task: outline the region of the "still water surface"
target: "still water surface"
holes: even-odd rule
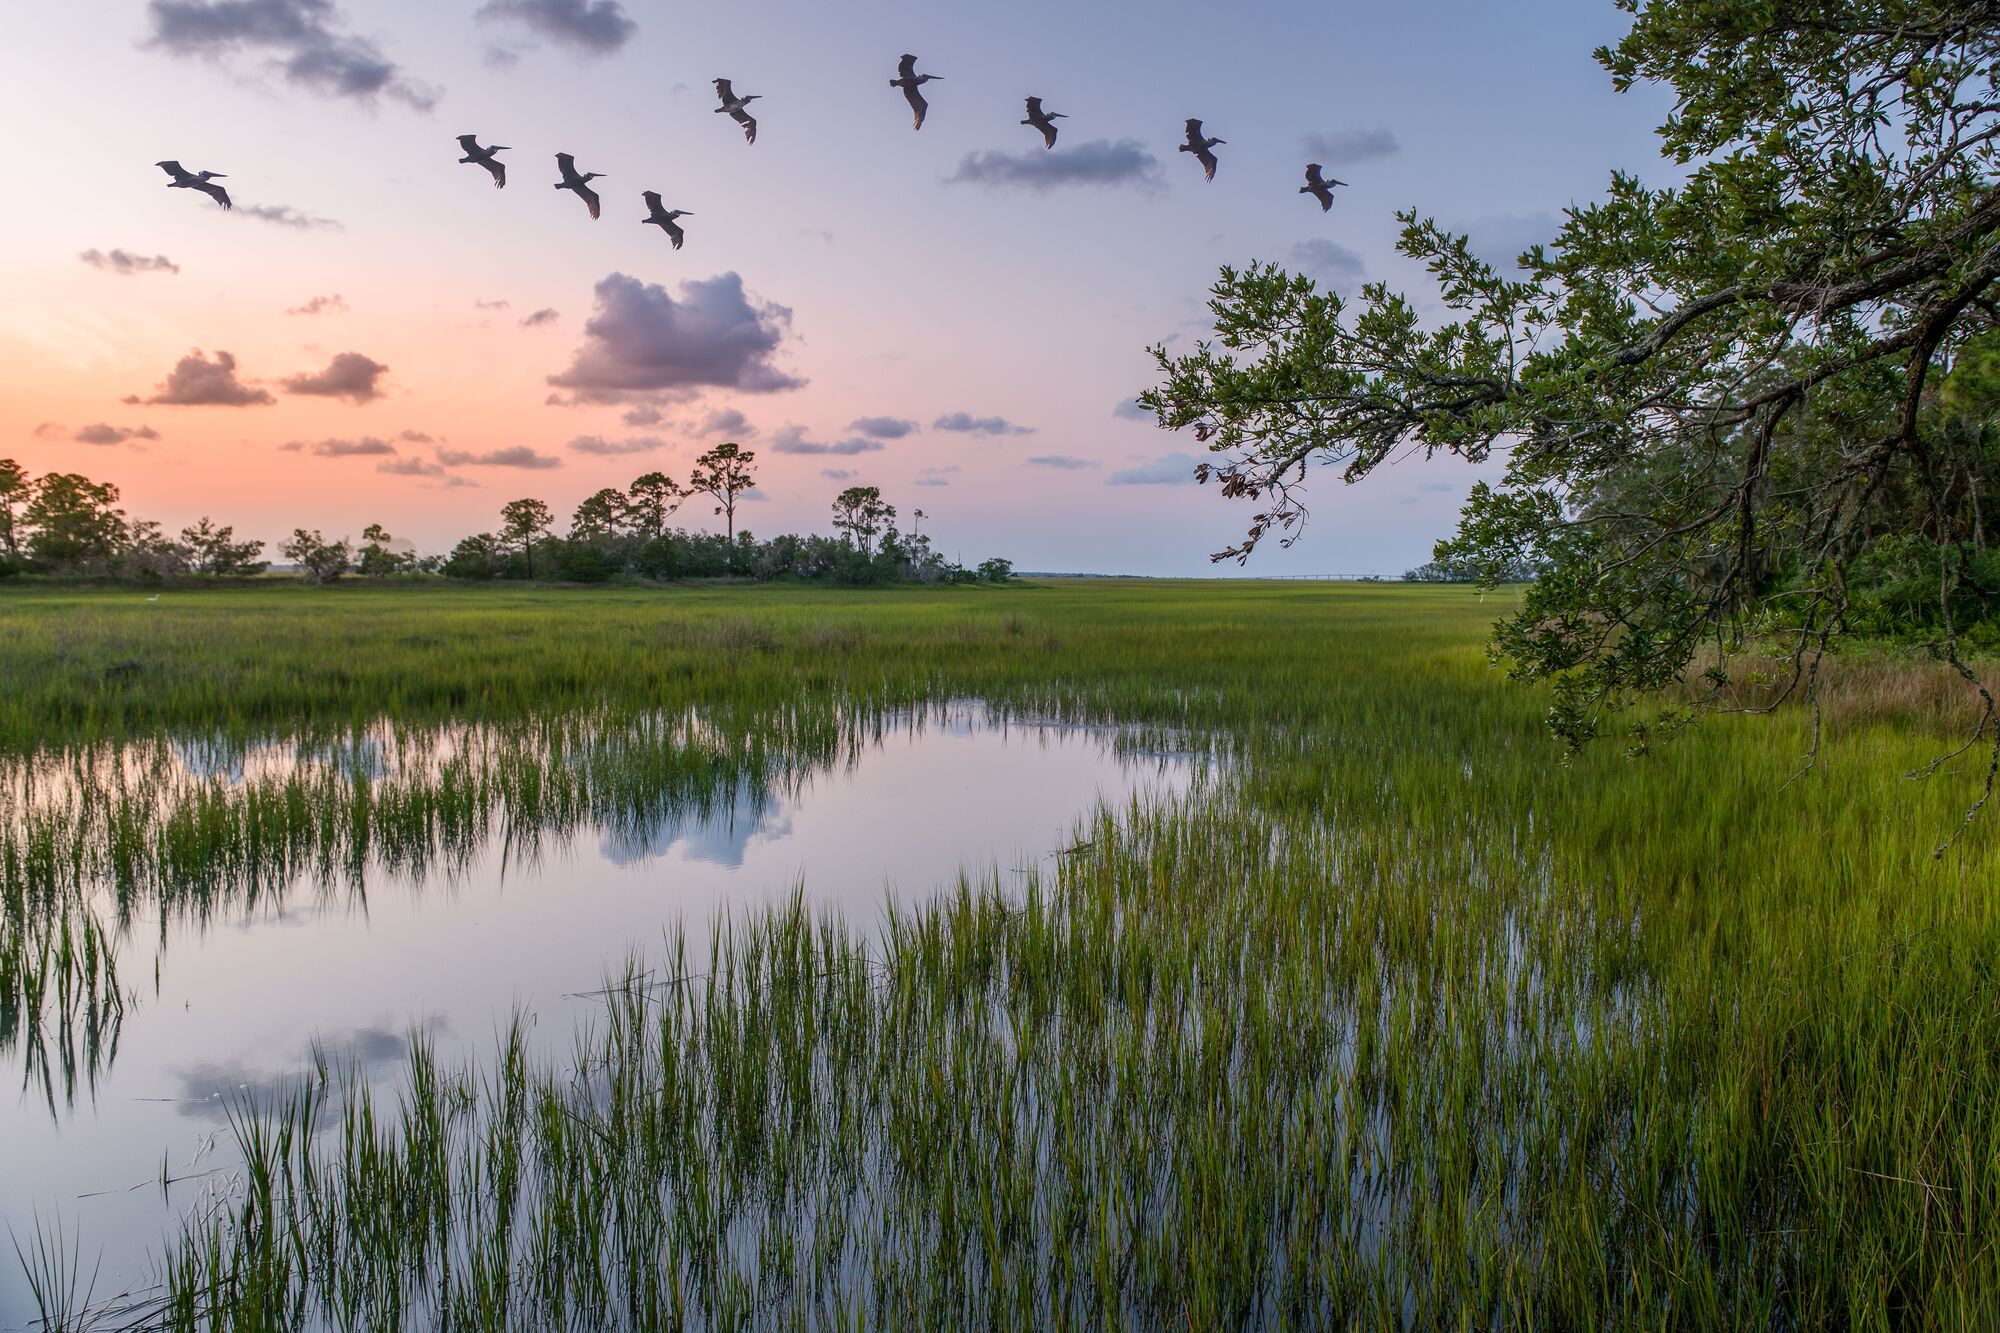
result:
[[[1006,722],[974,704],[892,719],[832,762],[761,781],[739,776],[700,802],[616,821],[583,821],[558,838],[523,841],[498,830],[452,860],[449,874],[410,875],[375,862],[345,886],[305,885],[193,914],[128,903],[113,929],[121,989],[130,997],[110,1051],[65,1094],[20,1040],[0,1052],[0,1217],[26,1249],[39,1225],[76,1236],[99,1299],[149,1285],[161,1243],[184,1210],[233,1185],[229,1109],[296,1085],[316,1057],[358,1070],[394,1099],[414,1032],[427,1035],[447,1065],[485,1057],[513,1014],[531,1014],[535,1047],[561,1053],[602,1007],[590,994],[634,955],[658,957],[670,930],[685,928],[693,956],[705,955],[711,922],[800,896],[863,931],[879,929],[888,903],[918,904],[960,881],[1018,883],[1028,868],[1048,861],[1098,809],[1185,791],[1202,769],[1189,754],[1145,748],[1117,729]],[[171,758],[182,786],[239,787],[297,762],[297,749],[215,755],[182,745]],[[0,1327],[22,1326],[33,1313],[10,1245],[0,1248]],[[378,781],[387,770],[365,737],[335,757],[356,781]],[[162,1198],[162,1171],[179,1182]]]

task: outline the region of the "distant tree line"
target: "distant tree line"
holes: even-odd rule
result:
[[[684,485],[658,470],[639,476],[626,489],[602,488],[577,506],[566,533],[557,533],[555,511],[540,498],[520,498],[502,506],[497,529],[466,536],[445,555],[420,555],[377,523],[364,529],[358,542],[301,527],[278,546],[278,555],[310,582],[324,584],[350,575],[368,579],[427,576],[479,581],[506,580],[584,583],[730,576],[827,581],[847,584],[1003,582],[1012,577],[1012,562],[996,556],[969,568],[941,556],[921,529],[924,511],[913,510],[908,531],[898,527],[898,510],[873,486],[848,486],[831,501],[832,536],[784,534],[764,541],[736,526],[737,508],[756,483],[756,453],[729,441],[697,457]],[[233,529],[205,517],[173,538],[154,522],[127,517],[117,487],[68,472],[32,477],[14,460],[0,459],[0,578],[27,572],[56,576],[157,580],[180,577],[242,578],[268,571],[264,541],[236,539]],[[685,506],[698,500],[723,520],[723,533],[690,531],[672,522]]]

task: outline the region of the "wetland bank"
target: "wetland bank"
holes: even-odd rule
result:
[[[1920,719],[1856,708],[1795,783],[1807,718],[1715,718],[1640,762],[1599,746],[1564,765],[1537,692],[1504,681],[1482,646],[1496,607],[1462,588],[1068,581],[978,591],[271,589],[169,593],[13,591],[0,595],[0,741],[6,748],[4,1059],[18,1081],[5,1204],[23,1254],[9,1320],[162,1327],[1260,1326],[1978,1324],[1996,1313],[2000,1041],[1990,820],[1937,860],[1980,775],[1902,778],[1940,747]],[[260,1063],[209,1061],[190,1116],[174,1153],[85,1178],[40,1168],[72,1141],[157,1119],[124,1079],[168,1062],[150,1042],[197,979]],[[438,1025],[451,935],[486,910],[531,913],[523,951],[464,936],[477,997]],[[621,875],[740,860],[748,893],[618,895]],[[89,1222],[114,1210],[78,1195],[135,1187],[149,1209],[148,1263]],[[972,748],[895,786],[874,767],[954,742]],[[914,798],[955,771],[1013,774],[999,786]],[[826,792],[843,799],[831,843],[805,828]],[[315,931],[343,939],[314,971]]]

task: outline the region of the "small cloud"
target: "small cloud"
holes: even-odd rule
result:
[[[770,447],[776,453],[802,455],[854,455],[882,450],[884,446],[878,441],[862,437],[854,437],[831,443],[806,439],[803,427],[794,425],[781,428],[773,438]]]
[[[953,474],[961,472],[962,468],[958,465],[950,465],[949,466],[929,467],[920,470],[922,474]]]
[[[622,48],[637,31],[637,25],[616,0],[490,0],[475,16],[483,21],[514,20],[540,35],[591,55],[608,55]]]
[[[85,426],[77,430],[71,438],[79,443],[100,446],[116,445],[135,440],[156,440],[160,438],[158,432],[145,425],[134,428],[115,427],[108,424],[99,423]]]
[[[820,475],[824,478],[835,481],[845,481],[853,479],[861,474],[857,470],[847,469],[829,468],[821,470]]]
[[[665,419],[658,409],[648,406],[639,406],[626,411],[621,418],[627,426],[640,427],[656,425]]]
[[[959,410],[937,418],[932,424],[932,429],[941,431],[995,436],[1008,435],[1025,435],[1034,433],[1034,428],[1016,425],[1001,416],[976,417]]]
[[[1552,243],[1564,223],[1559,216],[1548,211],[1525,214],[1490,214],[1479,217],[1459,229],[1466,234],[1473,254],[1491,265],[1503,276],[1516,269],[1518,257],[1535,245]]]
[[[269,53],[273,69],[289,84],[326,96],[370,102],[384,94],[425,112],[435,104],[438,93],[411,80],[370,41],[334,30],[343,18],[332,0],[152,0],[147,8],[153,31],[147,46],[181,56],[217,61],[247,49]]]
[[[653,452],[665,447],[666,442],[662,438],[651,436],[636,437],[615,441],[589,435],[573,438],[567,446],[572,452],[600,456],[617,456]]]
[[[1150,422],[1155,420],[1154,414],[1140,405],[1135,398],[1127,398],[1119,402],[1112,410],[1112,415],[1117,418],[1129,420]]]
[[[1309,133],[1301,139],[1302,152],[1309,159],[1318,161],[1327,166],[1347,164],[1390,156],[1400,152],[1400,144],[1393,132],[1379,125],[1374,127],[1350,129],[1326,133]]]
[[[82,262],[95,268],[122,276],[134,276],[146,273],[179,273],[181,267],[163,255],[143,256],[115,248],[108,252],[93,249],[82,252],[79,256]]]
[[[57,422],[43,422],[34,428],[32,434],[35,438],[46,439],[54,439],[63,438],[67,433],[67,428]]]
[[[1125,139],[1115,142],[1099,139],[1056,150],[1030,149],[1019,152],[989,151],[967,154],[946,184],[979,184],[991,188],[1023,188],[1039,192],[1069,186],[1161,188],[1164,180],[1160,161],[1136,140]]]
[[[500,311],[510,308],[511,302],[504,298],[490,300],[475,298],[475,306],[481,310]]]
[[[245,385],[236,376],[236,358],[228,351],[219,351],[211,362],[198,348],[180,360],[153,397],[144,400],[147,404],[183,406],[237,406],[272,405],[276,399],[267,391]],[[141,401],[134,396],[123,401],[130,403]]]
[[[357,439],[328,438],[315,442],[293,441],[280,446],[283,451],[308,453],[316,456],[334,458],[345,457],[395,455],[397,451],[394,445],[378,437],[366,436]]]
[[[405,442],[424,444],[430,444],[434,442],[433,437],[427,433],[415,430],[407,429],[399,433],[398,438]]]
[[[1364,263],[1357,254],[1330,240],[1317,238],[1293,245],[1290,256],[1293,265],[1301,271],[1330,283],[1357,284],[1364,276]]]
[[[438,462],[450,466],[485,466],[540,470],[559,468],[563,465],[560,458],[542,454],[529,446],[512,446],[482,452],[448,449],[437,449]]]
[[[888,440],[902,439],[920,428],[916,421],[884,416],[873,416],[857,419],[850,424],[850,429],[873,438]]]
[[[711,410],[698,426],[693,427],[693,433],[702,437],[725,436],[741,439],[753,438],[760,432],[741,411],[733,408]]]
[[[359,406],[383,396],[379,381],[389,368],[360,353],[344,352],[335,356],[324,371],[316,373],[300,373],[281,381],[288,393],[298,395],[343,398]]]
[[[1193,473],[1200,460],[1187,453],[1172,453],[1151,461],[1112,473],[1106,479],[1107,484],[1123,486],[1136,485],[1174,485],[1189,484],[1194,481]]]
[[[498,45],[489,45],[485,50],[482,58],[488,67],[500,70],[511,69],[520,62],[520,52]]]
[[[913,485],[921,487],[946,487],[951,484],[947,479],[933,477],[915,479]]]
[[[286,205],[245,205],[237,205],[230,215],[249,218],[296,230],[316,230],[341,231],[345,228],[336,220],[313,216]]]
[[[1092,469],[1100,466],[1097,462],[1075,457],[1060,455],[1040,455],[1028,457],[1023,461],[1030,465],[1061,470],[1075,470]]]
[[[709,387],[765,394],[799,387],[806,381],[782,372],[773,362],[789,331],[792,312],[781,306],[748,298],[739,275],[731,271],[710,279],[682,282],[677,298],[659,284],[648,284],[621,273],[612,273],[595,285],[596,306],[568,370],[547,378],[553,388],[570,391],[569,403],[629,403],[661,398],[686,399]]]
[[[326,296],[317,296],[299,306],[288,308],[285,313],[290,316],[318,316],[323,314],[344,313],[350,309],[340,294],[333,294]]]
[[[541,308],[523,317],[520,321],[521,326],[527,328],[541,327],[556,322],[560,317],[559,312],[552,308]]]
[[[1418,488],[1419,492],[1430,493],[1447,494],[1457,492],[1460,488],[1457,484],[1447,481],[1436,481],[1422,484]]]
[[[374,471],[388,475],[439,477],[446,475],[446,469],[435,462],[415,457],[397,457],[378,463]]]

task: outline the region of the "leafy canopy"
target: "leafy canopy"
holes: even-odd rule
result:
[[[1407,452],[1505,462],[1501,480],[1477,488],[1439,559],[1497,580],[1527,564],[1539,574],[1495,639],[1519,675],[1554,682],[1556,731],[1578,745],[1633,696],[1682,681],[1701,652],[1719,691],[1732,657],[1753,636],[1778,635],[1792,657],[1791,687],[1812,694],[1821,653],[1848,630],[1852,566],[1885,530],[1910,536],[1930,558],[1942,606],[1937,649],[1960,662],[1951,596],[1985,542],[1979,495],[1995,477],[1984,451],[1957,449],[1940,385],[1961,358],[1983,367],[1958,397],[1992,400],[1993,360],[1973,355],[1999,323],[2000,7],[1971,0],[1617,0],[1634,18],[1626,38],[1596,55],[1621,91],[1643,80],[1670,85],[1677,103],[1658,134],[1674,185],[1614,173],[1603,201],[1570,209],[1557,236],[1504,269],[1479,259],[1465,238],[1405,211],[1399,249],[1429,272],[1440,320],[1377,281],[1349,302],[1271,264],[1223,269],[1211,295],[1216,337],[1179,358],[1153,348],[1163,381],[1142,399],[1166,429],[1191,429],[1218,457],[1197,470],[1227,496],[1261,502],[1242,541],[1215,557],[1245,559],[1266,536],[1291,543],[1307,515],[1300,486],[1312,465],[1336,465],[1351,483]],[[1678,725],[1689,713],[1670,708],[1656,724]]]

